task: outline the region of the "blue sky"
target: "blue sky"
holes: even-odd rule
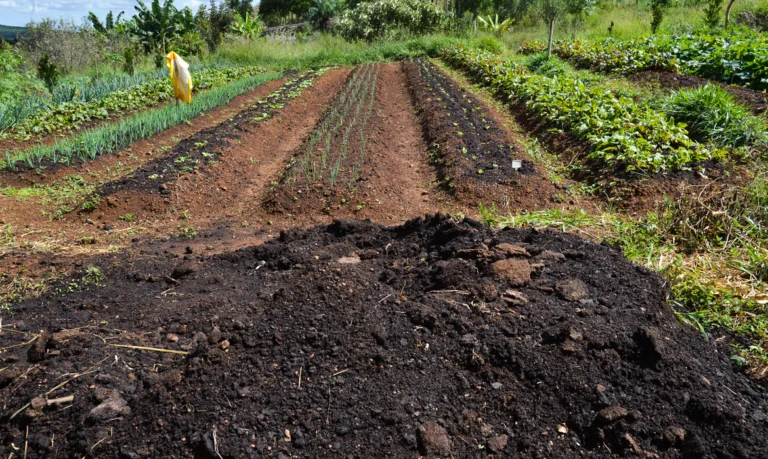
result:
[[[125,11],[125,16],[131,16],[134,12],[135,0],[4,0],[0,0],[0,24],[12,26],[23,26],[32,20],[37,21],[47,17],[55,19],[63,18],[72,18],[78,25],[90,10],[103,19],[110,10],[116,12]],[[195,10],[201,4],[201,0],[174,0],[178,9],[188,6]],[[143,0],[148,4],[152,0]],[[209,0],[205,0],[206,5]]]

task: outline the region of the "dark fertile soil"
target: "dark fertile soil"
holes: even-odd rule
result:
[[[418,107],[425,138],[430,144],[432,160],[437,169],[438,176],[444,186],[454,190],[461,198],[487,204],[493,202],[512,209],[545,207],[551,202],[554,189],[549,181],[536,167],[528,157],[523,146],[514,140],[492,115],[482,102],[463,88],[424,57],[403,64],[414,105]],[[513,160],[521,160],[522,167],[516,171],[513,167]]]
[[[711,81],[707,79],[690,75],[680,74],[669,72],[646,71],[630,75],[628,78],[632,81],[656,86],[667,89],[683,89],[688,88],[693,89],[712,84],[717,85],[728,91],[734,97],[736,101],[744,105],[757,115],[768,111],[768,94],[739,86],[720,83]]]
[[[0,388],[3,392],[0,456],[31,457],[185,457],[208,458],[255,457],[525,457],[554,459],[580,457],[746,458],[768,457],[768,408],[765,389],[730,368],[727,349],[679,323],[665,302],[667,290],[659,276],[629,263],[615,249],[555,231],[491,230],[471,220],[457,221],[438,214],[389,229],[369,222],[340,222],[306,231],[290,230],[267,244],[205,258],[192,253],[178,259],[156,243],[137,245],[130,254],[110,255],[98,261],[103,276],[93,271],[61,286],[60,292],[18,305],[0,336]],[[54,400],[71,395],[73,402]]]

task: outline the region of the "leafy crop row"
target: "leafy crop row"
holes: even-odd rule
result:
[[[604,72],[612,72],[628,74],[646,70],[668,71],[690,74],[714,80],[743,86],[758,90],[768,90],[768,35],[746,30],[740,30],[726,35],[714,34],[683,34],[664,36],[653,36],[637,40],[619,41],[611,38],[597,42],[575,40],[571,42],[561,41],[555,43],[553,50],[558,56],[572,61],[580,66]],[[525,55],[543,51],[547,45],[540,42],[526,42],[519,51]]]
[[[567,130],[590,145],[591,151],[587,158],[602,168],[652,173],[684,169],[692,163],[722,157],[723,151],[711,151],[690,139],[684,126],[675,122],[663,114],[637,104],[630,98],[619,96],[599,86],[588,86],[578,79],[568,75],[560,75],[553,78],[528,73],[522,66],[499,59],[490,54],[461,47],[453,47],[443,51],[443,59],[453,66],[464,70],[477,80],[492,87],[498,93],[508,98],[525,102],[526,106],[550,123]]]
[[[257,87],[266,82],[280,77],[280,74],[266,74],[243,78],[227,85],[218,87],[202,93],[190,104],[169,105],[153,110],[141,112],[117,122],[86,131],[76,136],[56,142],[49,146],[39,146],[19,152],[5,151],[5,168],[14,169],[19,160],[31,168],[37,167],[46,161],[70,164],[77,160],[84,161],[125,147],[137,140],[150,137],[178,124],[186,122],[203,112],[228,103],[235,97]]]
[[[117,89],[100,98],[87,101],[76,99],[49,107],[19,122],[10,129],[0,134],[0,138],[12,137],[18,140],[27,140],[36,135],[47,134],[67,129],[78,129],[81,125],[96,119],[107,119],[112,115],[149,107],[172,98],[174,93],[169,79],[164,78],[147,81],[129,89]],[[229,82],[261,73],[263,70],[257,67],[242,67],[238,68],[217,68],[201,70],[194,75],[196,92],[223,85]],[[70,91],[76,91],[77,87],[71,86]]]

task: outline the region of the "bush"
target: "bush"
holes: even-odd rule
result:
[[[52,92],[54,87],[58,81],[60,74],[55,64],[51,61],[50,54],[44,54],[39,63],[37,68],[38,76],[44,83],[50,92]]]
[[[768,0],[765,0],[753,6],[746,7],[735,14],[735,24],[749,27],[751,29],[763,32],[768,32]]]
[[[671,95],[661,105],[661,110],[679,122],[685,122],[688,126],[691,136],[704,141],[712,142],[722,147],[734,148],[758,144],[765,145],[768,141],[768,133],[762,120],[753,116],[743,107],[735,102],[730,93],[719,87],[712,85],[708,85],[692,90],[682,90]]]
[[[493,37],[487,36],[479,38],[477,46],[478,49],[495,54],[501,54],[504,50],[504,45],[497,39]]]
[[[402,29],[408,33],[417,35],[429,33],[439,30],[448,24],[451,16],[431,3],[417,0],[375,0],[377,1],[360,3],[353,9],[345,11],[336,27],[336,31],[348,41],[361,40],[371,41],[387,37],[397,29]]]
[[[129,44],[126,36],[114,34],[108,38],[97,33],[88,25],[78,26],[70,20],[53,21],[48,18],[37,23],[31,23],[27,25],[27,32],[21,38],[17,46],[30,62],[38,62],[44,54],[49,54],[52,61],[63,75],[67,75],[73,72],[90,68],[97,63],[108,53],[118,54],[122,55],[124,50]]]
[[[568,64],[555,57],[549,58],[546,53],[533,55],[528,58],[525,64],[528,69],[532,72],[550,77],[566,74],[569,69]]]
[[[32,90],[39,89],[37,80],[33,76],[22,70],[24,59],[13,47],[6,43],[0,41],[0,71],[3,75],[0,79],[0,107],[22,99]]]

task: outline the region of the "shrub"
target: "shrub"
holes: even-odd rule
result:
[[[372,41],[386,37],[399,28],[411,34],[424,34],[436,31],[447,25],[450,15],[431,3],[417,0],[376,0],[376,1],[360,3],[354,8],[344,12],[336,27],[336,31],[347,40],[351,41],[358,40]]]
[[[746,26],[754,30],[764,32],[768,32],[768,0],[765,0],[745,8],[736,13],[735,20],[736,25]]]
[[[501,54],[504,50],[504,46],[497,38],[487,36],[479,38],[477,45],[478,49],[495,54]]]
[[[2,73],[2,78],[0,78],[0,112],[3,112],[2,107],[13,102],[23,100],[28,93],[37,88],[38,83],[36,79],[22,70],[24,59],[13,47],[6,43],[0,41],[0,73]],[[0,128],[4,127],[2,126],[0,122]]]
[[[134,75],[135,69],[135,57],[134,52],[131,48],[127,48],[123,55],[124,62],[123,60],[123,69],[126,73],[130,75]]]
[[[682,90],[671,95],[661,105],[661,110],[679,122],[686,122],[692,136],[704,141],[709,141],[723,147],[735,148],[757,144],[765,145],[768,140],[768,133],[762,120],[753,116],[743,107],[735,102],[730,93],[719,87],[712,85],[708,85],[692,90]]]
[[[526,61],[525,65],[531,72],[544,75],[550,77],[566,74],[568,71],[568,65],[561,60],[554,57],[549,59],[546,53],[541,53],[530,56]]]
[[[704,12],[705,15],[704,22],[706,26],[713,29],[719,27],[721,22],[722,10],[724,0],[710,0]]]
[[[108,38],[96,33],[88,26],[78,26],[70,20],[63,20],[55,21],[46,19],[36,23],[28,23],[26,33],[22,36],[17,46],[22,53],[32,62],[38,62],[44,54],[49,54],[52,61],[63,75],[67,75],[75,71],[91,68],[107,52],[120,55],[128,45],[128,39],[125,35],[113,34]]]
[[[38,76],[45,84],[49,91],[53,92],[53,88],[56,84],[60,75],[56,65],[51,61],[50,54],[44,54],[39,63],[37,68]]]

